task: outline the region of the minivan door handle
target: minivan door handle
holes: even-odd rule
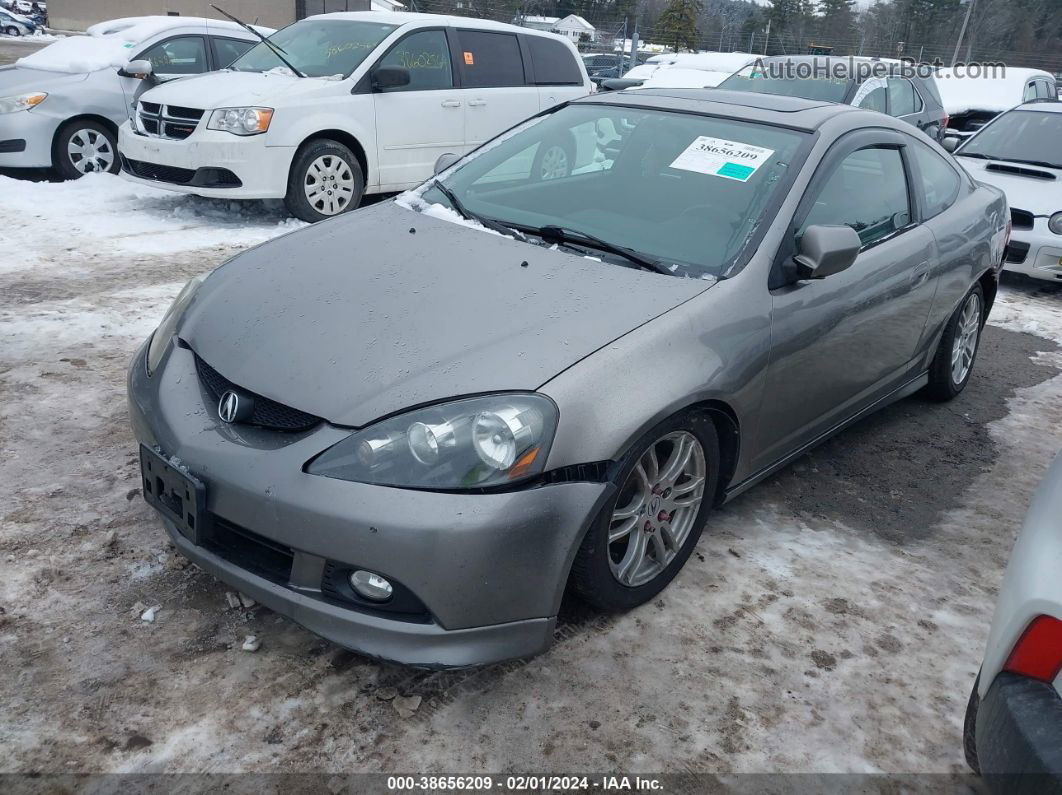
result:
[[[487,104],[486,100],[480,99],[473,99],[468,102],[469,107],[479,107],[484,106]]]
[[[461,100],[444,100],[440,103],[442,107],[452,108],[461,107]]]

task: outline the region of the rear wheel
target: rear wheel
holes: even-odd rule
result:
[[[926,388],[927,395],[935,400],[948,401],[956,396],[964,389],[970,378],[978,349],[984,314],[984,301],[982,289],[978,283],[966,296],[947,324],[929,371],[929,382]]]
[[[662,423],[643,437],[623,458],[616,481],[619,485],[615,496],[605,505],[584,540],[573,564],[570,583],[576,593],[592,605],[608,610],[630,609],[653,598],[677,575],[696,545],[715,494],[719,468],[719,446],[714,424],[705,414],[686,411]]]
[[[119,161],[117,153],[117,142],[115,134],[103,124],[87,120],[76,120],[63,125],[57,134],[53,148],[53,163],[60,176],[65,179],[77,179],[89,173],[101,172],[116,173],[119,169]]]
[[[291,166],[285,202],[288,209],[294,216],[312,223],[332,217],[355,208],[360,204],[365,188],[365,178],[359,162],[351,150],[339,142],[329,139],[318,139],[307,144],[299,150]]]

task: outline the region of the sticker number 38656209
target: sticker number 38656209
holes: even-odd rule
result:
[[[738,142],[706,136],[699,136],[670,164],[671,168],[702,173],[742,182],[747,181],[773,154],[774,150]]]

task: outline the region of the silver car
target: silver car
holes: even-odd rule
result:
[[[238,256],[186,287],[130,366],[128,391],[133,429],[140,442],[143,490],[179,551],[225,582],[341,645],[374,656],[422,666],[461,666],[535,654],[549,647],[565,589],[606,610],[634,608],[663,590],[689,557],[712,510],[848,424],[900,397],[925,389],[934,399],[954,398],[969,380],[1005,245],[1008,207],[1000,191],[974,183],[939,147],[909,125],[872,112],[802,99],[715,91],[648,91],[598,94],[543,113],[475,151],[411,194],[285,236]],[[539,148],[575,151],[574,167],[555,174],[533,167]]]
[[[0,168],[54,168],[63,178],[72,179],[94,171],[118,172],[117,128],[129,118],[131,106],[141,90],[164,81],[224,68],[259,40],[255,35],[232,22],[193,17],[128,17],[90,26],[86,36],[69,36],[18,60],[13,66],[0,67]],[[133,74],[124,68],[129,62],[150,63],[150,69]],[[273,30],[260,28],[267,36]]]
[[[956,150],[955,155],[975,179],[1003,190],[1009,198],[1013,231],[1005,259],[1005,269],[1043,280],[1062,281],[1062,140],[1062,102],[1036,102],[1023,105],[999,115]]]

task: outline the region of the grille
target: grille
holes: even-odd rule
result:
[[[243,389],[230,381],[196,355],[196,366],[201,381],[211,395],[216,401],[225,391],[234,390],[252,397],[254,406],[253,414],[246,423],[274,430],[291,432],[308,430],[323,422],[322,418],[301,411]]]
[[[157,103],[141,102],[139,106],[138,117],[141,129],[148,135],[178,140],[182,140],[190,136],[195,130],[205,111],[201,109],[191,108],[180,106],[165,106]]]
[[[156,181],[177,184],[189,184],[195,176],[196,172],[190,169],[186,169],[159,164],[150,163],[126,158],[125,162],[130,172],[139,177]]]
[[[1020,264],[1024,262],[1029,252],[1030,247],[1028,243],[1013,240],[1008,243],[1005,254],[1005,262],[1016,264]]]
[[[1011,214],[1012,228],[1017,229],[1033,229],[1034,217],[1032,213],[1027,211],[1011,208]]]
[[[255,574],[276,583],[288,584],[294,556],[291,548],[258,535],[213,514],[210,533],[203,546],[228,561]]]

